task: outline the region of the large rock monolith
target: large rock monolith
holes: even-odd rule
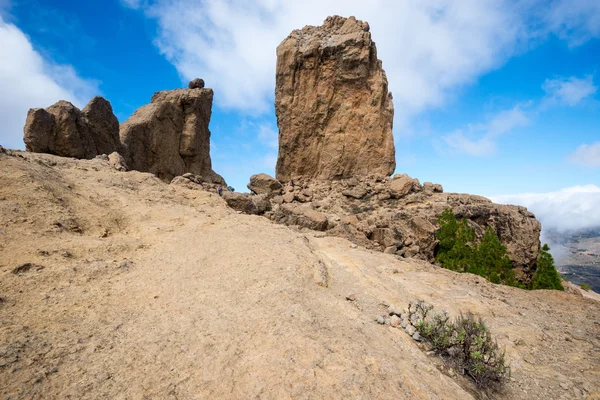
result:
[[[393,113],[392,95],[388,91],[388,83],[367,23],[355,19],[334,16],[327,18],[321,27],[307,26],[300,30],[293,31],[277,48],[275,105],[279,129],[279,152],[276,171],[277,180],[284,181],[299,177],[322,179],[341,179],[372,174],[390,176],[395,168],[395,151],[392,133]]]

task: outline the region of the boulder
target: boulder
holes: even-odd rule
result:
[[[393,180],[390,183],[389,190],[390,188],[390,194],[392,198],[398,199],[403,197],[414,191],[420,190],[420,183],[417,179],[410,178],[406,173],[401,175],[395,175]]]
[[[205,83],[203,79],[199,78],[195,78],[189,82],[188,87],[190,89],[202,89],[205,87]]]
[[[328,221],[327,217],[323,213],[313,210],[305,205],[291,204],[282,204],[275,213],[273,217],[277,222],[289,225],[296,225],[318,231],[324,231],[327,229]]]
[[[123,144],[127,147],[129,156],[128,164],[131,169],[152,173],[164,180],[170,181],[173,177],[182,175],[187,172],[202,176],[209,183],[225,184],[224,179],[213,171],[210,156],[210,132],[208,128],[210,121],[213,97],[213,89],[178,89],[159,92],[152,97],[151,103],[140,108],[126,121],[120,126],[120,137]]]
[[[90,133],[93,141],[96,147],[97,154],[110,154],[116,151],[123,153],[122,147],[120,142],[119,133],[119,122],[113,112],[110,102],[100,96],[96,96],[85,106],[82,112],[88,124]]]
[[[65,101],[60,101],[45,109],[38,108],[29,110],[24,128],[24,141],[28,152],[47,153],[65,157],[71,157],[81,159],[91,159],[100,154],[109,154],[115,151],[123,151],[119,139],[119,125],[109,102],[101,97],[94,97],[82,111],[69,102]]]
[[[128,167],[125,158],[121,156],[118,152],[112,152],[112,153],[108,155],[108,161],[110,166],[115,169],[122,172],[127,171],[128,171]]]
[[[222,195],[228,206],[237,211],[240,211],[247,214],[261,215],[271,210],[271,205],[266,196],[267,195],[253,195],[246,193],[229,192],[225,191]]]
[[[322,26],[308,26],[292,32],[277,48],[275,104],[279,130],[279,153],[275,175],[279,181],[287,181],[292,178],[303,177],[331,180],[371,174],[389,176],[395,170],[395,151],[392,133],[393,112],[392,95],[388,91],[388,83],[367,23],[355,19],[335,16],[327,18]]]
[[[361,199],[367,195],[367,189],[361,186],[354,186],[354,187],[344,190],[342,193],[344,196],[356,199]]]
[[[256,194],[272,194],[270,193],[279,194],[282,192],[283,187],[279,181],[269,175],[264,173],[256,174],[250,177],[250,182],[247,186],[249,190]]]

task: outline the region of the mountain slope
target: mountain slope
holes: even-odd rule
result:
[[[502,398],[515,399],[575,398],[600,392],[600,302],[580,295],[545,291],[530,292],[491,284],[473,275],[458,275],[423,262],[350,247],[350,242],[273,224],[263,217],[236,214],[217,195],[185,186],[168,185],[147,173],[114,171],[104,160],[76,160],[46,155],[15,152],[0,155],[0,338],[0,395],[7,398],[117,398],[341,398],[466,399],[476,393],[466,380],[442,369],[438,359],[427,354],[403,331],[374,322],[392,303],[406,308],[409,301],[423,299],[454,314],[471,311],[482,314],[511,361],[512,377]],[[350,293],[357,297],[353,302],[345,299]]]

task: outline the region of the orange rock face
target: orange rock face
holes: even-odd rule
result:
[[[321,179],[340,179],[371,174],[391,176],[395,168],[395,151],[392,132],[393,116],[392,94],[388,92],[388,82],[369,30],[369,25],[352,17],[348,18],[334,16],[326,19],[323,25],[318,27],[308,26],[292,32],[277,48],[277,60],[275,105],[279,129],[279,154],[276,171],[277,178],[281,181],[302,177]]]

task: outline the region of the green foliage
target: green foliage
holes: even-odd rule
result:
[[[516,284],[515,274],[510,260],[508,256],[506,247],[502,244],[492,227],[488,226],[482,239],[476,249],[476,254],[474,266],[472,271],[467,271],[486,277],[494,283],[503,283],[512,286]]]
[[[431,317],[426,316],[429,310],[421,310],[423,317],[416,327],[422,337],[428,340],[436,353],[441,356],[457,371],[470,377],[479,389],[499,391],[510,376],[510,370],[505,360],[505,353],[501,351],[484,323],[480,318],[476,319],[472,314],[461,315],[452,321],[446,313],[435,314]]]
[[[540,252],[537,263],[537,267],[532,279],[531,284],[531,289],[545,289],[564,290],[562,285],[560,276],[555,266],[553,256],[549,253],[550,247],[545,243]]]
[[[500,241],[492,227],[488,226],[481,241],[476,244],[476,235],[465,218],[458,222],[450,207],[442,213],[438,220],[441,228],[435,233],[440,245],[435,259],[445,268],[460,272],[467,272],[479,275],[493,282],[514,286],[518,284],[516,280],[513,268],[507,253],[507,249]]]
[[[582,283],[581,281],[580,286],[583,290],[587,291],[591,290],[591,286],[583,282]]]
[[[227,189],[231,192],[235,192],[235,189],[231,186],[227,186]]]

